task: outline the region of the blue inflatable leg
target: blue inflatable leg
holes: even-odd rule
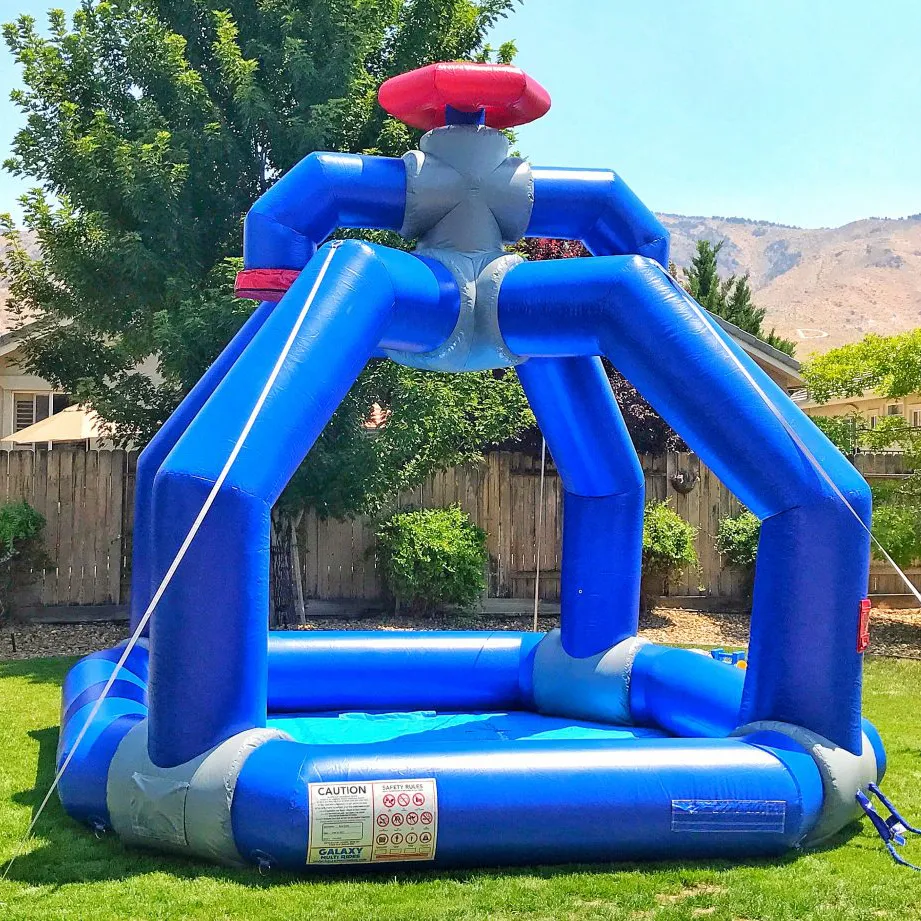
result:
[[[274,304],[264,301],[251,315],[242,327],[147,445],[138,459],[135,483],[135,502],[132,551],[132,580],[130,602],[130,628],[133,633],[145,612],[163,573],[154,573],[154,551],[150,511],[154,478],[161,465],[178,440],[272,311]],[[149,634],[149,628],[144,630],[144,635]]]
[[[325,246],[307,266],[174,447],[158,472],[154,483],[153,522],[158,571],[166,572],[210,497],[213,502],[152,619],[149,756],[159,766],[173,766],[193,758],[241,730],[264,725],[266,713],[269,533],[271,507],[379,343],[389,348],[428,351],[440,345],[456,324],[460,299],[449,274],[405,253],[352,241]]]
[[[563,552],[561,580],[561,639],[565,651],[576,658],[594,655],[637,633],[639,609],[644,489],[644,476],[600,359],[594,356],[557,359],[533,358],[517,367],[519,378],[549,446],[564,485]]]
[[[704,311],[651,260],[638,257],[600,257],[519,265],[507,275],[499,298],[500,325],[508,347],[517,354],[553,356],[606,355],[730,488],[763,522],[756,575],[752,623],[752,639],[741,720],[777,719],[803,726],[856,753],[861,749],[860,693],[862,660],[857,648],[860,603],[867,590],[870,540],[860,520],[868,521],[870,497],[866,482],[777,387],[765,385],[765,374],[740,350],[727,347]],[[820,474],[781,420],[785,419],[825,472]]]

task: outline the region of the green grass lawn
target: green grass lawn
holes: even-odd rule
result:
[[[42,819],[35,837],[0,886],[0,917],[6,921],[25,919],[72,919],[76,921],[106,921],[110,919],[328,919],[364,921],[371,919],[530,919],[723,919],[728,920],[921,918],[921,876],[895,866],[866,822],[843,832],[833,847],[772,862],[633,864],[377,875],[350,875],[307,881],[281,874],[264,880],[255,871],[226,869],[126,850],[115,839],[98,840],[65,817],[56,800]],[[0,858],[6,863],[52,777],[61,680],[71,660],[48,659],[0,664]],[[910,818],[921,818],[921,661],[870,659],[867,664],[866,712],[883,733],[891,760],[884,788]],[[921,838],[912,853],[921,863]]]

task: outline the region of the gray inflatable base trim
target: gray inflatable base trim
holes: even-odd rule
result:
[[[632,725],[629,702],[630,673],[636,653],[648,641],[635,637],[628,638],[605,652],[586,658],[576,658],[567,654],[562,646],[560,630],[555,628],[538,645],[534,655],[532,685],[536,709],[543,714],[593,720],[622,725]]]
[[[824,797],[823,809],[818,822],[802,842],[803,846],[810,847],[819,845],[863,814],[855,798],[858,789],[867,792],[867,785],[880,779],[874,750],[870,741],[864,733],[862,753],[856,756],[825,738],[796,725],[778,721],[758,721],[740,727],[732,734],[737,736],[762,731],[773,731],[787,736],[807,750],[814,760],[822,778]]]
[[[254,729],[237,734],[212,750],[187,763],[171,768],[159,768],[150,761],[147,744],[147,720],[132,728],[121,742],[110,765],[107,781],[107,803],[114,832],[127,843],[149,847],[153,846],[229,864],[245,863],[234,843],[231,821],[231,810],[235,786],[244,762],[254,750],[271,739],[290,739],[286,733],[269,729]]]

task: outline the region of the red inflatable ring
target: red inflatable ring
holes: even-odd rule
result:
[[[390,115],[415,128],[427,130],[446,125],[446,106],[469,114],[485,109],[485,124],[498,129],[507,128],[536,120],[548,111],[551,103],[549,95],[541,85],[518,67],[485,63],[456,62],[434,64],[388,79],[379,90],[379,103]]]

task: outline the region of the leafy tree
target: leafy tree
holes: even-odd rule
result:
[[[23,72],[23,87],[12,94],[27,123],[16,135],[7,169],[37,185],[23,200],[25,226],[38,241],[38,257],[8,219],[5,228],[12,245],[4,263],[13,308],[26,328],[25,366],[96,409],[119,441],[145,443],[242,323],[254,305],[232,298],[245,210],[273,181],[315,148],[400,155],[417,141],[417,133],[385,115],[376,102],[376,90],[384,78],[438,60],[514,56],[511,43],[494,52],[484,43],[488,29],[511,10],[515,0],[85,0],[69,26],[62,11],[51,12],[47,38],[27,15],[4,27],[5,40]],[[382,492],[477,451],[482,443],[511,436],[530,420],[524,401],[489,373],[458,380],[375,364],[352,391],[302,470],[299,496],[319,502],[329,514],[347,514],[380,504]],[[389,400],[393,421],[373,440],[361,435],[371,396]],[[157,364],[154,378],[138,369],[144,361]],[[359,490],[343,480],[363,470]],[[400,407],[412,407],[413,419],[400,415]]]
[[[793,356],[797,344],[776,334],[775,330],[766,331],[763,327],[766,309],[757,307],[753,302],[749,274],[721,279],[718,270],[718,255],[726,241],[713,244],[706,240],[697,240],[695,255],[690,266],[684,270],[684,288],[705,308],[781,351]]]
[[[909,466],[921,467],[921,431],[913,427],[901,416],[884,416],[879,418],[873,427],[858,413],[850,412],[842,415],[822,416],[813,416],[812,420],[841,451],[849,457],[853,457],[862,450],[871,452],[898,449],[906,455]]]
[[[921,328],[904,333],[885,337],[870,333],[860,341],[834,349],[804,364],[802,371],[811,398],[821,404],[833,399],[856,397],[870,390],[883,397],[896,399],[921,390]],[[873,428],[858,413],[850,413],[812,419],[844,453],[852,455],[861,449],[871,451],[897,447],[906,453],[910,465],[921,468],[921,431],[914,429],[902,415],[880,417]]]
[[[291,513],[302,506],[313,506],[323,516],[343,517],[355,511],[376,513],[398,492],[412,488],[437,470],[479,457],[484,448],[507,441],[512,448],[520,432],[535,422],[514,372],[447,374],[412,371],[389,361],[375,362],[360,379],[313,449],[279,503],[282,509]],[[367,428],[367,408],[376,404],[383,408],[386,421],[376,428]]]
[[[861,341],[836,348],[805,363],[802,371],[812,398],[821,404],[835,398],[857,397],[867,391],[874,391],[886,398],[898,398],[921,390],[921,327],[908,332],[892,336],[866,335]]]
[[[717,263],[719,254],[724,244],[724,240],[715,245],[705,240],[697,240],[696,252],[689,267],[683,270],[685,278],[684,287],[699,304],[717,315],[723,316],[725,301],[734,284],[734,278],[728,282],[721,281]]]
[[[863,433],[868,427],[860,415],[856,413],[847,413],[847,414],[828,416],[811,416],[813,422],[840,451],[849,457],[853,457],[857,453]]]
[[[918,506],[899,502],[901,503],[882,504],[875,509],[873,516],[873,533],[899,567],[905,568],[921,562],[921,516]],[[885,559],[874,545],[873,552],[876,559]]]

